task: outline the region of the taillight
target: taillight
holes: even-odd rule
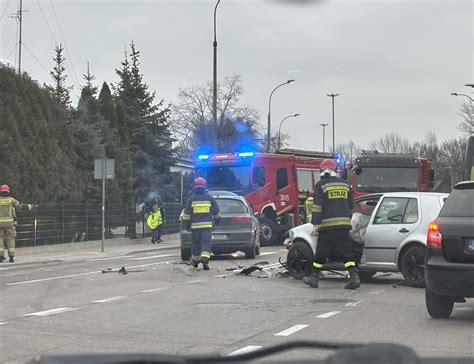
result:
[[[250,223],[252,222],[252,218],[249,216],[241,215],[243,216],[236,216],[231,219],[230,223],[233,224],[245,224]]]
[[[442,248],[442,234],[441,234],[439,226],[436,221],[434,221],[429,224],[427,238],[427,246],[429,249],[436,250],[441,250]]]

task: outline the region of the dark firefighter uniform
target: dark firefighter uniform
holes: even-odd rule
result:
[[[196,268],[200,261],[203,265],[204,269],[208,269],[210,257],[212,232],[214,225],[219,223],[220,217],[220,213],[219,208],[214,198],[205,191],[205,187],[198,187],[195,187],[195,193],[188,199],[182,216],[182,220],[187,223],[187,227],[191,230],[192,240],[192,253],[191,262]]]

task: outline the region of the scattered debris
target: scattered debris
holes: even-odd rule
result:
[[[258,262],[253,265],[255,266],[263,265],[267,265],[271,264],[267,261],[260,261],[262,262]],[[243,266],[242,267],[243,269]]]
[[[258,271],[262,271],[263,269],[260,267],[254,265],[248,268],[243,269],[238,273],[236,274],[241,275],[245,275],[247,276],[258,270]]]
[[[127,271],[125,267],[123,265],[123,267],[117,270],[113,270],[112,268],[108,268],[105,270],[100,271],[104,274],[107,273],[117,273],[121,275],[125,275],[129,273],[144,272],[146,272],[146,270],[139,270]]]

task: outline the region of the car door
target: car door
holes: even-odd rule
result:
[[[398,247],[407,239],[411,232],[415,231],[421,222],[421,217],[419,209],[420,204],[417,197],[397,197],[387,196],[382,199],[372,217],[368,226],[365,238],[365,253],[367,265],[374,264],[385,266],[391,266],[396,265],[396,255]]]

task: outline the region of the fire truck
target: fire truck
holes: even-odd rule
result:
[[[203,177],[207,180],[209,190],[224,190],[233,192],[245,197],[260,221],[261,229],[261,241],[262,245],[275,243],[289,229],[300,224],[303,218],[304,202],[320,176],[320,164],[326,158],[332,158],[333,154],[291,149],[285,149],[272,153],[260,153],[250,152],[207,154],[198,155],[195,167],[195,174]]]
[[[434,185],[434,172],[431,168],[431,162],[425,158],[418,158],[413,156],[400,154],[385,154],[374,151],[363,151],[361,155],[348,163],[343,176],[351,184],[353,193],[353,199],[371,193],[377,193],[407,191],[429,191]]]

